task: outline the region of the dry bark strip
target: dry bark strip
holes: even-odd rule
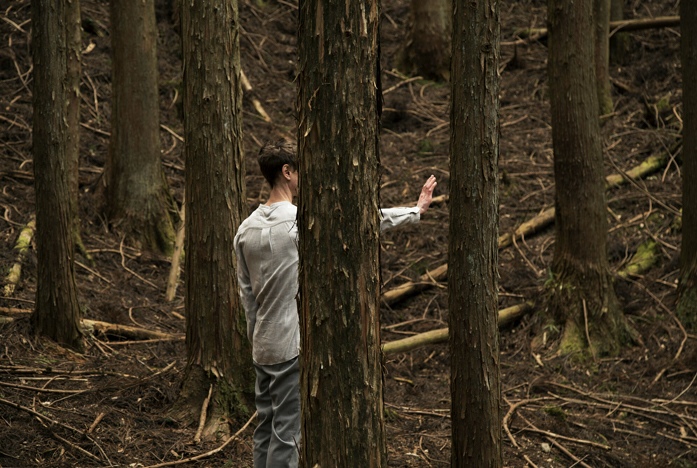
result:
[[[382,345],[383,353],[387,355],[410,351],[419,347],[432,344],[440,343],[448,340],[448,328],[442,328],[415,335],[402,339],[389,342]],[[533,309],[533,303],[527,302],[498,311],[498,325],[501,329],[521,317]]]
[[[391,306],[408,297],[431,287],[447,278],[448,263],[428,271],[415,282],[408,282],[382,293],[382,299],[386,304]],[[627,183],[628,179],[635,180],[651,175],[666,165],[670,158],[666,153],[656,156],[650,156],[637,166],[631,169],[624,174],[611,174],[606,177],[606,189],[613,188]],[[512,245],[514,241],[539,232],[554,222],[555,210],[553,206],[545,210],[533,218],[523,223],[511,233],[505,233],[498,238],[498,248],[502,249]],[[447,200],[447,196],[437,197],[438,202]]]

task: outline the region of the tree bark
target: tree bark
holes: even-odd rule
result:
[[[450,379],[452,435],[451,467],[501,467],[502,463],[499,355],[497,316],[498,202],[497,169],[499,150],[499,81],[498,73],[500,33],[498,1],[482,0],[474,3],[463,0],[454,0],[453,17],[450,162],[450,220],[448,257],[449,271],[448,287],[451,375]]]
[[[612,34],[609,39],[610,55],[610,59],[613,63],[622,64],[626,63],[626,57],[629,50],[630,36],[625,32],[614,32],[614,28],[612,26],[624,21],[624,6],[625,0],[611,0],[610,15],[610,30]]]
[[[595,49],[595,70],[599,108],[599,115],[606,115],[612,113],[613,105],[609,72],[609,28],[611,8],[611,0],[593,0],[594,9],[595,27],[594,43]]]
[[[73,349],[83,350],[82,334],[79,327],[80,313],[74,276],[74,259],[73,216],[70,198],[69,152],[71,147],[71,138],[76,138],[78,128],[74,119],[68,118],[73,101],[79,99],[69,79],[71,20],[79,5],[77,0],[46,0],[31,2],[32,18],[32,44],[34,71],[33,104],[33,148],[36,207],[37,280],[36,305],[31,321],[35,331]]]
[[[559,347],[563,354],[617,354],[629,330],[614,292],[606,251],[607,225],[602,153],[599,125],[597,95],[593,67],[592,0],[580,0],[573,2],[550,0],[548,8],[550,37],[548,69],[551,106],[555,185],[555,249],[551,268],[552,280],[548,282],[548,320],[556,324],[563,332]]]
[[[176,213],[161,164],[159,128],[159,102],[157,78],[157,33],[155,17],[154,0],[111,0],[112,54],[113,59],[111,131],[109,155],[105,171],[106,179],[106,209],[108,219],[148,249],[169,254],[172,250],[174,231],[172,220]]]
[[[72,0],[68,5],[66,22],[67,32],[67,51],[67,85],[71,94],[67,107],[66,118],[68,127],[75,130],[68,135],[68,145],[66,150],[68,173],[69,197],[71,208],[73,237],[76,245],[82,253],[86,253],[81,238],[79,211],[79,200],[78,196],[79,188],[79,156],[80,134],[79,120],[80,116],[80,91],[81,69],[81,32],[82,28],[81,23],[80,5],[79,0]]]
[[[233,244],[234,236],[247,210],[244,180],[245,171],[242,145],[241,102],[238,5],[236,0],[194,1],[182,3],[182,26],[183,30],[186,179],[186,244],[185,253],[186,283],[186,331],[187,361],[180,398],[172,412],[175,417],[198,423],[198,413],[211,385],[215,387],[204,436],[210,437],[225,424],[226,418],[251,415],[255,378],[243,309],[239,298]]]
[[[309,0],[301,3],[299,15],[299,122],[300,197],[299,212],[300,291],[302,436],[301,465],[309,467],[387,467],[383,413],[382,362],[379,325],[378,112],[378,40],[379,2],[375,0],[348,2]]]
[[[691,330],[697,330],[697,83],[697,28],[695,22],[697,18],[697,6],[694,2],[682,1],[680,5],[681,29],[681,51],[683,94],[683,163],[682,167],[683,184],[682,240],[680,261],[679,295],[677,312],[685,327]]]
[[[452,27],[451,6],[451,0],[411,0],[410,7],[410,27],[403,56],[405,69],[411,74],[420,75],[431,79],[448,80],[450,73],[450,44]]]

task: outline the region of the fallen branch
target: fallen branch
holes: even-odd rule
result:
[[[428,271],[415,282],[408,282],[382,293],[382,300],[388,305],[392,305],[412,295],[429,288],[447,278],[447,263]],[[606,177],[606,189],[617,187],[625,184],[630,180],[636,180],[652,174],[664,167],[670,159],[665,153],[657,156],[650,156],[637,166],[622,174],[611,174]],[[539,232],[554,222],[555,208],[553,207],[545,210],[533,218],[523,223],[512,233],[505,233],[498,238],[498,246],[499,250],[512,245],[514,239],[520,239]],[[443,196],[442,201],[439,196],[439,202],[447,200]]]
[[[422,346],[444,342],[448,340],[448,328],[443,328],[415,335],[402,339],[389,342],[382,345],[382,350],[385,355],[394,354],[410,351]],[[529,312],[533,309],[533,303],[527,302],[498,311],[498,327],[502,328]]]
[[[165,297],[167,302],[171,302],[174,298],[176,291],[180,274],[180,263],[185,237],[185,204],[182,204],[179,215],[180,215],[180,225],[176,234],[174,250],[172,257],[171,267],[168,279]]]
[[[82,319],[82,325],[90,334],[94,335],[98,334],[104,336],[129,339],[134,340],[147,340],[170,341],[185,339],[183,334],[173,334],[137,327],[129,326],[94,320]],[[26,316],[33,312],[28,309],[23,309],[0,307],[0,314],[15,316]],[[9,323],[16,319],[13,317],[0,317],[0,324]]]
[[[3,292],[4,297],[10,296],[14,293],[15,289],[21,278],[22,264],[31,244],[35,229],[35,221],[31,220],[22,230],[19,235],[14,248],[17,252],[17,259],[13,266],[10,269],[6,277]]]
[[[666,27],[675,27],[680,25],[680,20],[679,16],[672,16],[668,17],[660,17],[645,19],[638,19],[615,21],[609,23],[610,36],[620,32],[635,31],[639,30],[665,28]],[[507,41],[501,42],[500,46],[509,46],[522,45],[544,39],[548,36],[548,30],[545,28],[531,28],[522,32],[528,37],[512,41]]]
[[[252,101],[253,105],[257,111],[264,121],[269,122],[273,121],[271,119],[264,109],[260,101],[256,98],[252,96]],[[253,90],[251,85],[244,72],[241,69],[241,80],[243,88],[246,93],[252,94]]]
[[[256,418],[257,412],[255,412],[245,424],[241,429],[227,439],[222,445],[217,448],[205,453],[192,457],[184,459],[153,465],[148,466],[144,468],[160,468],[168,466],[172,466],[187,463],[205,458],[213,455],[223,450],[229,443],[238,438],[238,437],[251,423]]]

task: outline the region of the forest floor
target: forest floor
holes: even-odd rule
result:
[[[674,316],[680,235],[681,180],[678,149],[681,126],[681,88],[678,28],[663,28],[629,33],[629,50],[612,64],[614,110],[602,123],[607,175],[626,172],[651,156],[666,155],[668,163],[649,177],[608,190],[609,254],[613,271],[620,272],[641,244],[651,239],[657,243],[658,259],[650,269],[637,276],[616,277],[615,288],[628,318],[642,338],[615,358],[601,358],[584,366],[553,354],[553,346],[533,351],[531,339],[553,251],[553,227],[536,232],[499,251],[500,308],[537,300],[533,311],[500,333],[504,464],[509,467],[697,467],[697,337],[686,333]],[[194,443],[195,427],[179,427],[164,416],[178,393],[185,361],[184,339],[138,342],[103,337],[88,339],[86,353],[78,355],[29,334],[26,319],[0,326],[0,467],[149,466],[206,454],[223,442]],[[184,335],[183,286],[171,304],[163,299],[170,261],[123,242],[122,234],[105,223],[93,194],[106,160],[110,115],[110,53],[108,1],[82,0],[84,62],[82,86],[80,195],[83,239],[93,259],[77,258],[76,279],[85,318]],[[501,45],[500,234],[507,233],[553,205],[554,184],[545,41],[518,41],[517,30],[545,26],[546,4],[539,0],[501,1]],[[428,174],[438,176],[437,195],[448,194],[449,85],[421,79],[409,80],[394,68],[407,30],[408,0],[385,0],[381,27],[384,104],[381,150],[383,207],[413,204]],[[242,66],[253,88],[244,101],[244,142],[250,210],[267,194],[254,158],[262,142],[295,137],[297,4],[292,0],[240,1]],[[6,0],[0,14],[0,267],[3,277],[16,260],[15,241],[34,213],[31,138],[30,0]],[[449,363],[446,343],[386,357],[384,381],[389,466],[447,466],[450,458]],[[448,206],[435,203],[419,225],[387,233],[382,238],[382,272],[385,292],[446,263]],[[164,0],[158,3],[161,116],[163,160],[169,184],[177,200],[181,203],[184,185],[181,105],[181,52],[171,16]],[[384,343],[447,325],[446,284],[432,284],[417,295],[381,309]],[[251,426],[223,449],[186,466],[252,467]],[[36,262],[33,251],[23,261],[22,279],[12,296],[0,298],[0,316],[17,309],[32,310],[35,292]],[[626,0],[627,19],[677,15],[677,2]],[[257,98],[272,120],[262,120],[250,100]],[[246,421],[231,421],[231,432],[239,430]]]

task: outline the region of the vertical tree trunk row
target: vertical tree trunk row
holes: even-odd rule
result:
[[[239,24],[237,0],[199,1],[182,3],[182,26],[183,30],[186,187],[186,317],[187,366],[185,370],[183,389],[173,415],[182,418],[197,418],[203,401],[213,384],[214,392],[205,435],[212,436],[225,422],[224,417],[248,413],[253,399],[254,375],[243,310],[238,292],[233,243],[236,231],[247,212],[241,117],[242,94],[240,77]]]
[[[564,333],[560,343],[562,353],[571,354],[589,352],[596,355],[617,353],[626,327],[612,284],[606,250],[607,227],[602,154],[598,114],[598,96],[594,71],[593,28],[592,20],[593,0],[578,0],[573,2],[550,0],[548,7],[549,23],[549,57],[548,64],[554,157],[555,195],[555,247],[552,268],[553,280],[550,284],[549,311]],[[591,340],[587,341],[586,327]]]
[[[78,131],[76,119],[69,118],[71,110],[79,98],[69,77],[70,54],[74,53],[76,33],[70,29],[80,23],[74,18],[79,18],[79,5],[77,0],[45,0],[31,2],[32,16],[32,44],[34,71],[33,78],[33,149],[36,202],[36,235],[38,266],[36,305],[31,321],[36,331],[53,339],[63,345],[79,350],[83,348],[77,293],[74,277],[74,257],[73,218],[70,196],[70,152]]]
[[[450,209],[448,264],[448,284],[451,367],[451,402],[452,440],[451,467],[502,467],[499,356],[497,316],[498,201],[497,170],[499,150],[499,83],[498,72],[500,31],[498,3],[492,0],[482,0],[476,3],[454,0],[451,78]]]
[[[299,121],[300,196],[299,213],[301,356],[302,437],[301,464],[310,467],[386,467],[379,318],[378,122],[377,91],[379,1],[375,0],[349,2],[309,0],[301,3],[299,15]]]
[[[682,244],[681,248],[678,310],[678,314],[685,326],[692,330],[697,329],[697,86],[695,82],[697,78],[697,6],[694,2],[682,1],[680,5],[681,31],[681,50],[683,89],[683,164],[682,168],[683,182]]]
[[[111,116],[112,130],[106,171],[107,216],[113,223],[120,224],[124,232],[132,236],[147,248],[156,251],[170,253],[175,235],[172,221],[173,207],[161,162],[159,128],[159,104],[157,62],[157,33],[154,0],[111,0],[110,18],[111,22],[113,68],[112,89],[112,111]]]

